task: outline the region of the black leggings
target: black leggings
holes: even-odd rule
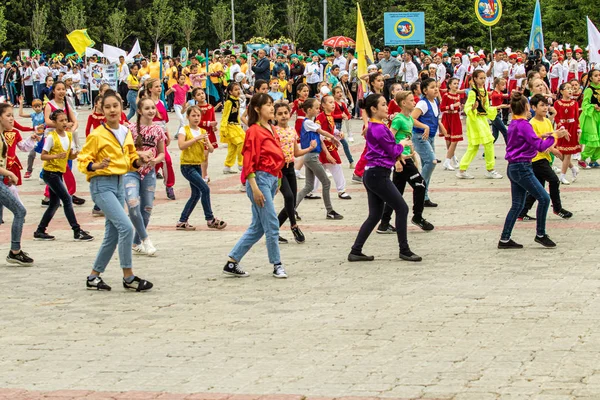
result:
[[[395,220],[400,251],[410,250],[407,239],[407,223],[408,207],[401,194],[390,179],[391,170],[383,167],[373,167],[365,170],[363,177],[363,183],[367,191],[368,199],[369,214],[366,220],[362,225],[351,249],[356,252],[361,252],[366,241],[381,219],[383,214],[385,205],[388,204],[396,213],[396,218]]]
[[[406,184],[407,183],[413,188],[413,214],[416,220],[421,219],[423,213],[426,188],[426,184],[423,177],[420,174],[412,159],[405,159],[405,164],[401,172],[394,171],[392,179],[394,186],[397,188],[401,195],[403,195]],[[389,224],[393,210],[387,203],[381,221],[382,225],[389,225]]]
[[[281,227],[289,217],[291,226],[296,226],[295,209],[297,194],[297,184],[295,172],[294,163],[292,162],[285,165],[282,169],[282,177],[280,190],[284,198],[284,207],[278,215],[279,225]]]

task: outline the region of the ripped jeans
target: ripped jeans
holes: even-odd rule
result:
[[[125,197],[130,219],[135,229],[134,244],[139,245],[141,241],[147,239],[148,235],[146,229],[148,225],[152,211],[155,194],[156,180],[155,170],[151,170],[142,180],[138,172],[129,172],[124,176],[125,192]]]

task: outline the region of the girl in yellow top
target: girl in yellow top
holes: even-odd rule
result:
[[[110,286],[105,283],[99,275],[104,272],[118,244],[119,257],[124,276],[123,281],[124,288],[140,292],[150,290],[153,284],[134,275],[132,269],[132,251],[134,228],[124,208],[125,199],[124,176],[127,172],[135,171],[152,159],[152,154],[148,151],[137,151],[131,133],[127,127],[120,125],[120,119],[122,111],[122,102],[114,90],[106,90],[102,102],[102,110],[106,118],[106,123],[98,127],[88,136],[86,143],[78,157],[78,166],[80,171],[87,175],[87,179],[90,183],[90,190],[93,201],[104,213],[106,219],[105,228],[105,236],[99,250],[92,270],[86,281],[86,287],[91,290],[111,290]]]
[[[54,130],[47,135],[41,156],[43,162],[43,179],[49,189],[49,205],[42,217],[37,229],[34,233],[34,240],[52,241],[56,238],[46,233],[47,228],[62,201],[65,215],[74,233],[74,241],[90,241],[94,238],[80,228],[74,212],[72,198],[68,191],[63,179],[63,174],[67,171],[67,161],[77,158],[77,154],[71,132],[66,131],[70,120],[64,110],[59,109],[52,112],[49,117],[54,123]]]
[[[214,217],[211,206],[210,197],[210,189],[206,182],[202,176],[202,170],[201,166],[205,160],[205,149],[210,153],[214,151],[214,147],[208,139],[207,132],[199,126],[201,121],[202,115],[200,108],[197,106],[191,106],[187,111],[187,117],[190,124],[181,128],[177,134],[177,138],[179,147],[182,152],[180,158],[180,167],[182,175],[189,181],[191,189],[191,196],[186,204],[179,220],[176,226],[177,230],[191,231],[197,229],[189,224],[188,219],[200,199],[208,227],[214,229],[223,229],[228,225],[224,222]]]
[[[476,70],[472,75],[473,85],[470,91],[464,109],[467,116],[467,129],[468,147],[459,164],[460,169],[455,175],[460,179],[471,179],[475,178],[466,171],[477,154],[480,145],[484,146],[487,173],[485,174],[485,178],[492,179],[501,179],[502,177],[495,169],[494,137],[491,132],[488,120],[493,121],[496,117],[498,108],[490,106],[489,96],[485,87],[486,75],[484,71],[480,70]]]
[[[238,172],[232,169],[237,159],[238,168],[240,172],[242,169],[243,159],[241,153],[245,138],[245,133],[240,124],[240,104],[239,97],[241,94],[241,88],[238,83],[233,82],[228,85],[226,92],[226,99],[223,110],[220,128],[221,134],[221,142],[227,144],[227,155],[224,164],[225,166],[223,172],[226,174],[233,174]]]

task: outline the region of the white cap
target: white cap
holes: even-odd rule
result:
[[[348,71],[344,71],[346,70],[342,71],[339,74],[339,78],[341,78],[341,77],[349,75]]]
[[[331,92],[328,86],[322,86],[320,90],[320,94],[323,96],[330,94]]]
[[[436,69],[438,68],[438,65],[434,63],[430,63],[432,64],[429,64],[428,68],[431,69],[433,68]]]
[[[62,81],[65,82],[69,79],[73,80],[73,74],[69,73],[63,76]]]
[[[367,67],[367,71],[377,71],[378,69],[376,65],[374,64],[372,64]]]

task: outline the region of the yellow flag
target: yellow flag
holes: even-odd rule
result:
[[[357,76],[362,76],[367,74],[368,58],[372,63],[374,60],[373,52],[367,34],[359,4],[357,2],[357,22],[356,45],[357,71]],[[363,90],[366,90],[366,83],[362,81]]]
[[[90,47],[94,46],[95,42],[88,36],[86,28],[79,30],[75,30],[67,35],[67,38],[71,44],[77,54],[81,56],[85,53],[86,47]]]

